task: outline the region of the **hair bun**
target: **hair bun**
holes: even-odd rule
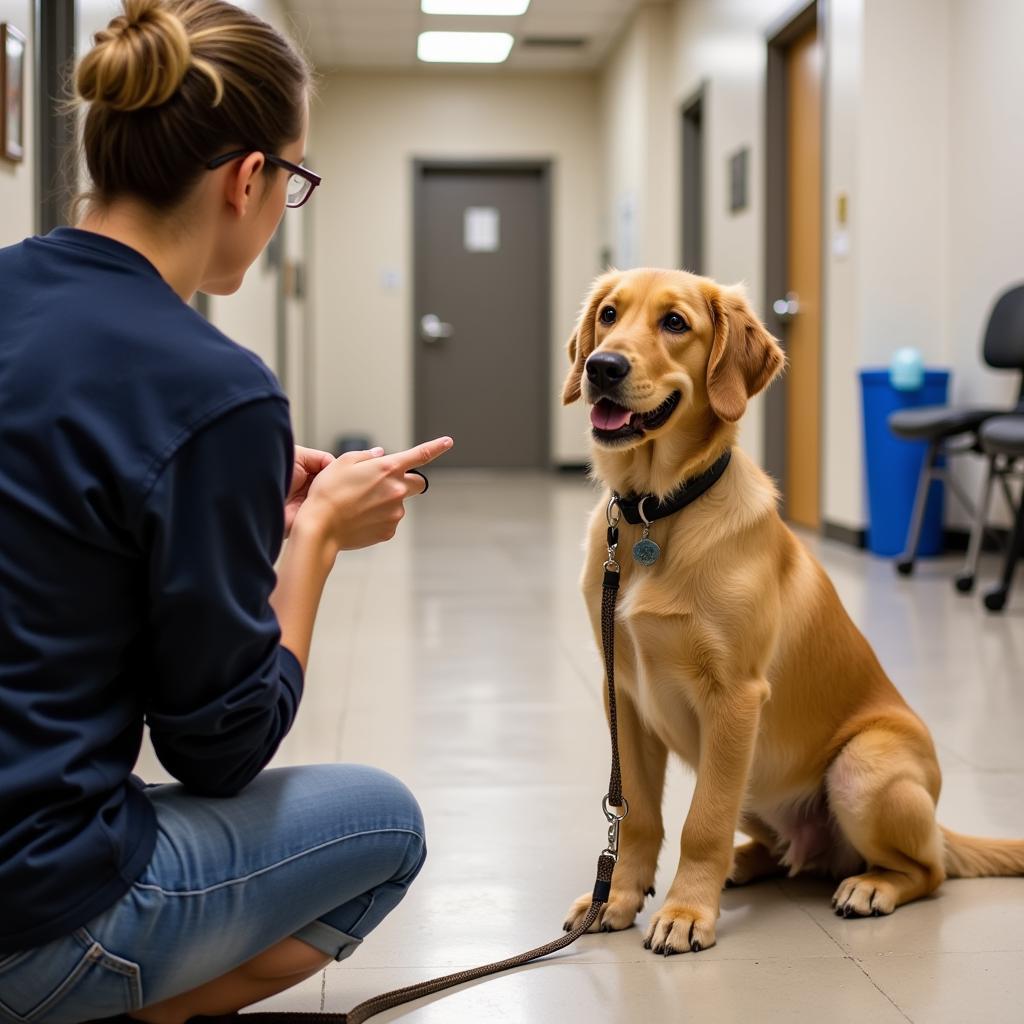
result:
[[[160,0],[124,0],[124,14],[113,19],[105,29],[96,34],[93,47],[80,63],[76,76],[76,86],[79,97],[88,102],[102,104],[118,111],[129,112],[148,107],[158,107],[169,101],[179,89],[192,63],[192,48],[186,28],[177,15]]]

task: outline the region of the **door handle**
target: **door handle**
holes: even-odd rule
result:
[[[454,333],[453,325],[443,322],[436,314],[430,313],[422,317],[420,323],[420,331],[422,339],[426,342],[432,344],[444,339],[452,337]]]
[[[798,295],[793,291],[789,291],[784,298],[777,299],[773,304],[773,310],[778,320],[784,324],[790,323],[800,311],[800,307]]]

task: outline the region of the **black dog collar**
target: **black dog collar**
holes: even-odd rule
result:
[[[626,521],[634,526],[643,522],[651,523],[669,516],[690,504],[709,490],[723,475],[731,459],[731,450],[727,449],[709,469],[700,475],[686,481],[671,495],[662,501],[657,500],[653,495],[628,495],[624,497],[614,494],[614,500]]]

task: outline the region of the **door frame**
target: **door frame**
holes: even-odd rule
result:
[[[74,65],[77,22],[76,0],[36,0],[33,9],[35,37],[34,66],[34,116],[36,165],[35,174],[36,208],[36,232],[41,235],[69,222],[71,201],[79,189],[76,176],[76,115],[63,101],[67,86],[68,68]]]
[[[821,278],[819,331],[820,355],[819,397],[823,399],[827,356],[824,315],[828,282],[826,274],[829,200],[826,187],[829,166],[827,143],[829,64],[829,37],[828,0],[799,0],[773,23],[766,32],[765,182],[764,319],[769,329],[785,346],[786,328],[773,311],[773,302],[786,293],[788,269],[787,114],[786,53],[790,45],[811,27],[817,26],[822,56],[821,79],[821,236],[820,240]],[[784,518],[787,512],[784,486],[786,478],[787,382],[783,373],[764,395],[764,469],[780,483],[780,513]],[[825,526],[823,458],[819,465],[819,505],[822,532]],[[824,438],[825,421],[823,416],[818,428]]]
[[[681,217],[681,255],[680,266],[693,273],[704,274],[706,269],[704,218],[706,173],[706,152],[707,82],[705,79],[680,106],[682,192],[680,209]],[[700,113],[699,147],[692,144],[695,140],[694,112]],[[699,211],[696,219],[687,214],[693,209]],[[688,258],[696,252],[696,262],[691,265]]]
[[[418,311],[423,308],[422,281],[417,269],[425,260],[425,216],[424,183],[427,173],[452,172],[489,174],[500,173],[537,173],[541,188],[541,211],[543,226],[543,240],[540,260],[543,285],[542,312],[545,329],[543,336],[544,379],[540,382],[547,400],[543,404],[541,429],[545,442],[546,456],[540,468],[550,469],[553,465],[551,397],[552,393],[552,183],[553,159],[502,160],[431,157],[414,157],[412,161],[413,191],[413,259],[412,264],[413,286],[410,290],[412,305],[409,315],[409,330],[413,351],[410,403],[415,440],[420,440],[420,419],[419,370],[422,356],[418,325]]]

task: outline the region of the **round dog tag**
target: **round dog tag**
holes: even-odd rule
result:
[[[635,544],[632,551],[634,560],[639,564],[645,566],[653,565],[659,558],[661,551],[660,546],[655,542],[647,538],[643,538]]]

